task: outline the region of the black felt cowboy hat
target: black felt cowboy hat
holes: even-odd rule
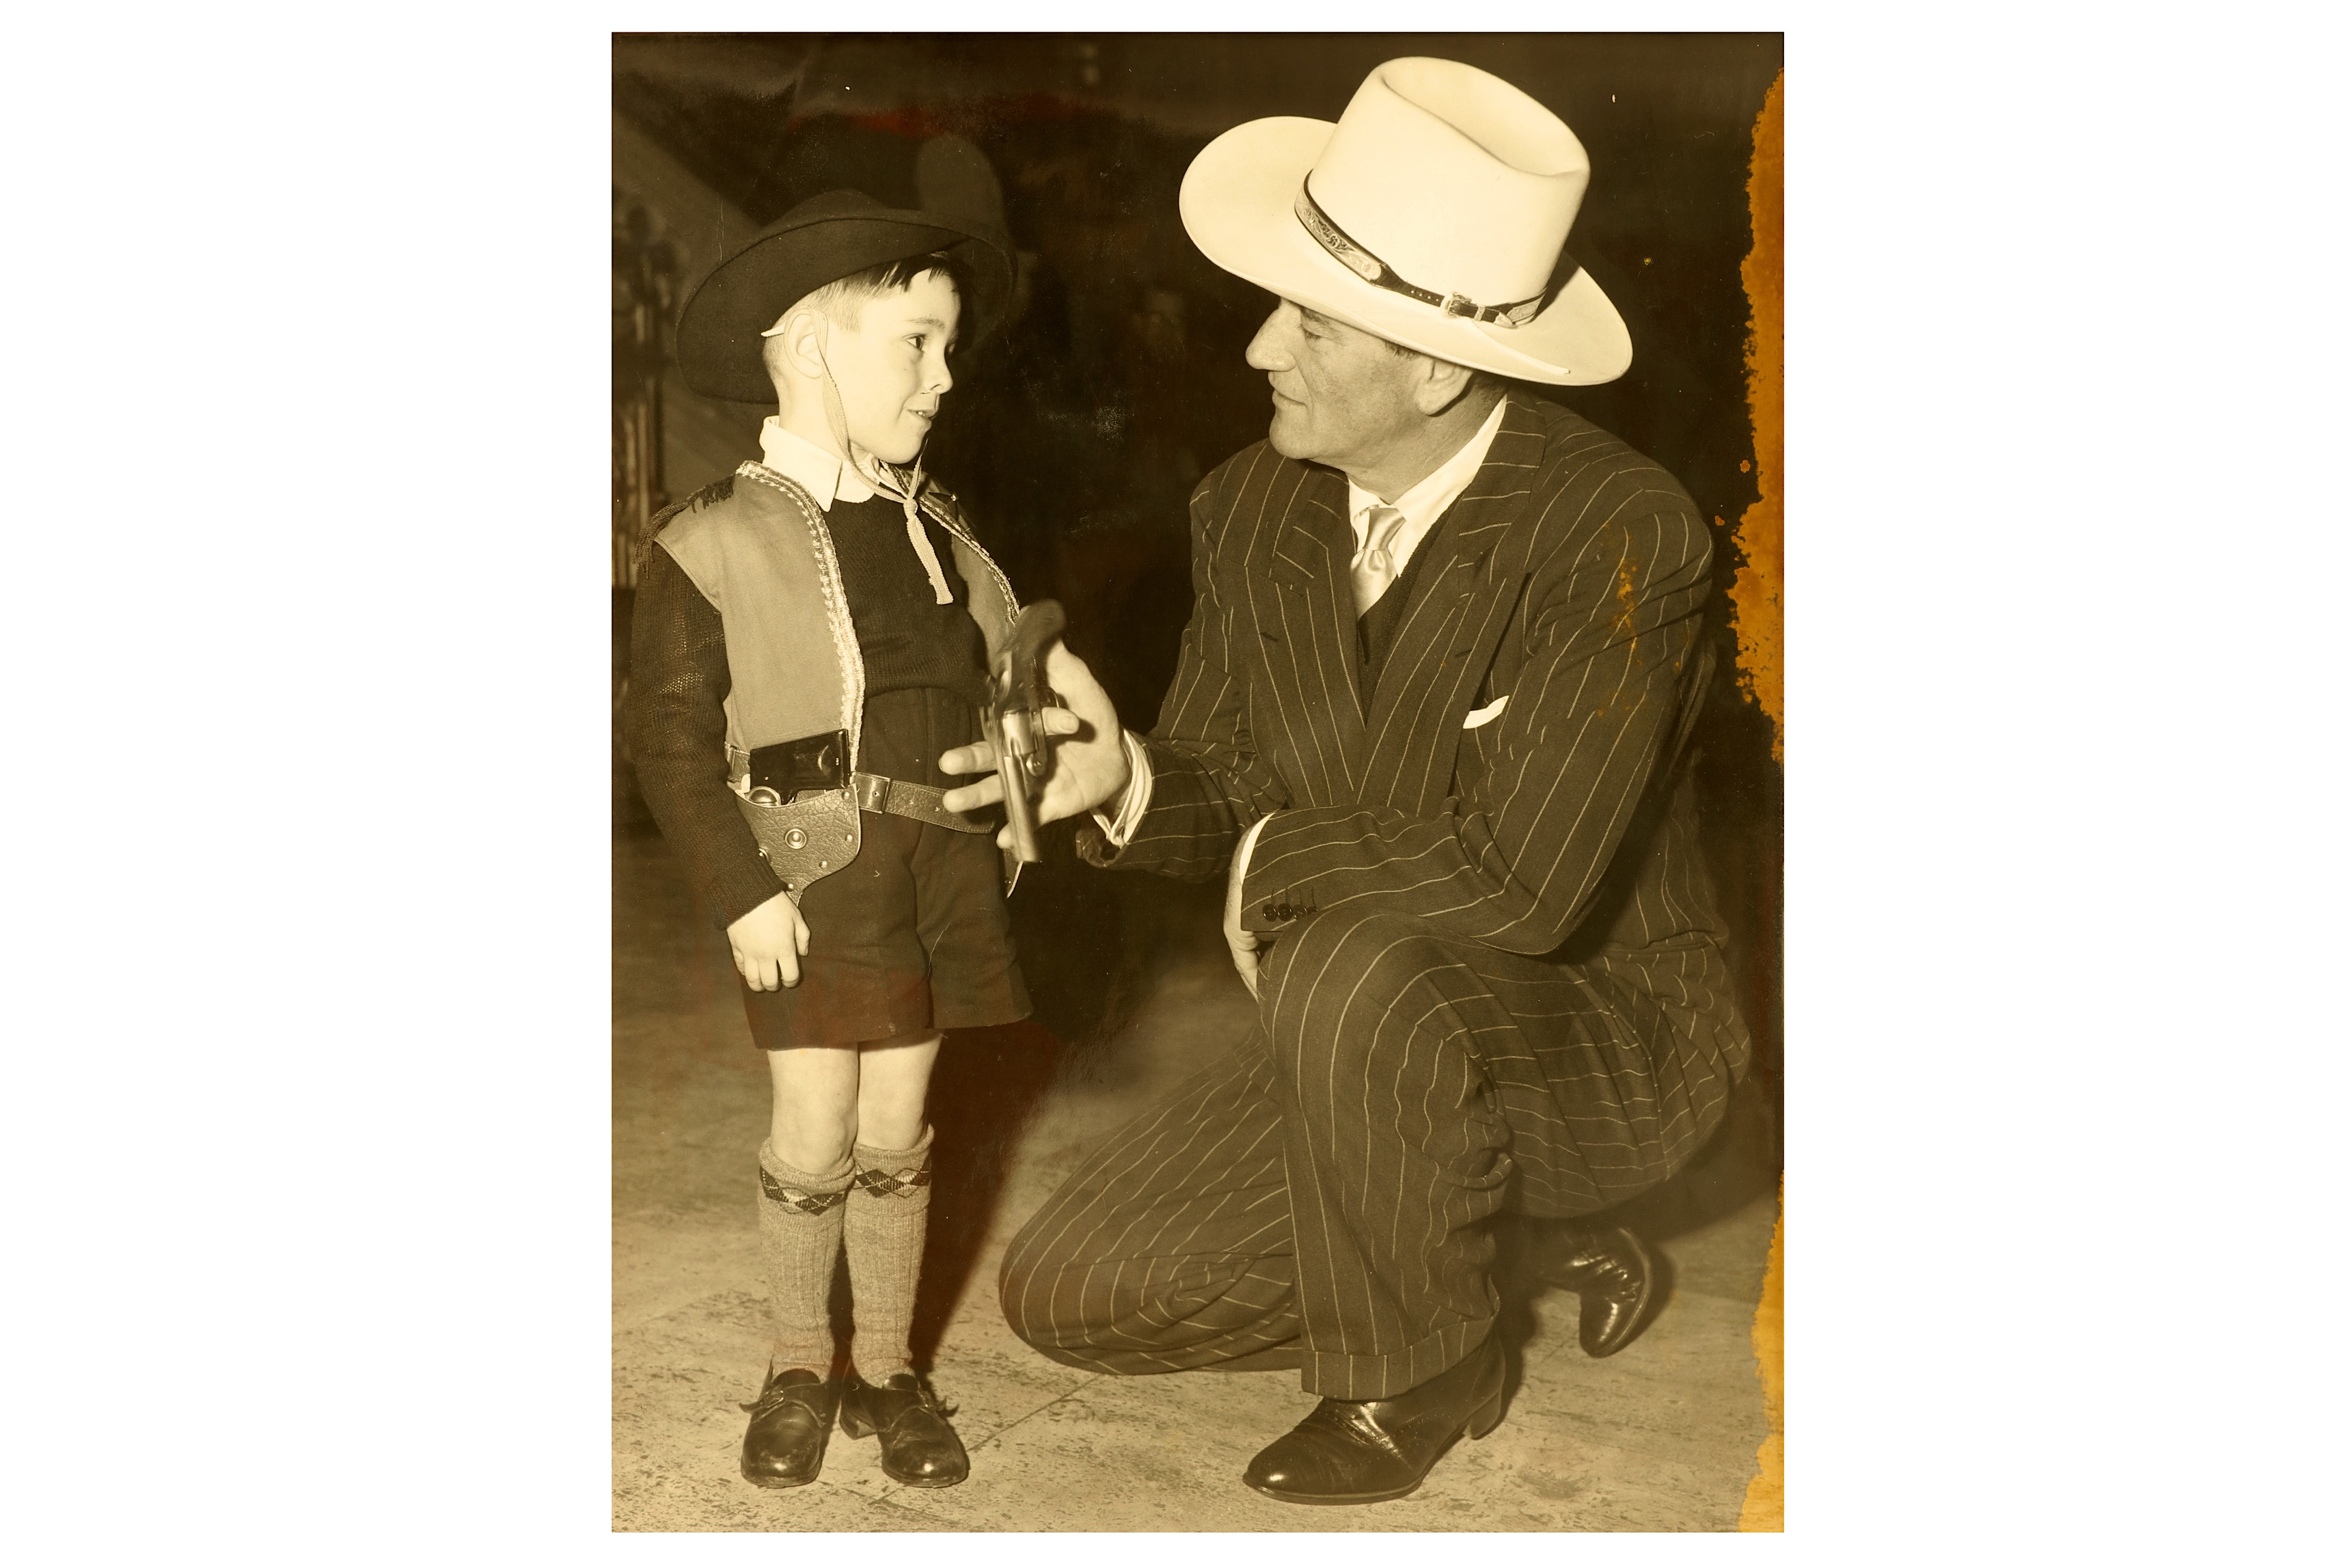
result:
[[[698,393],[737,401],[770,403],[776,394],[762,362],[761,335],[793,303],[824,285],[873,267],[943,250],[971,282],[959,340],[973,344],[1001,319],[1013,285],[1012,246],[1006,235],[988,225],[940,213],[888,208],[860,192],[841,189],[803,201],[724,260],[698,285],[681,313],[676,347],[685,383]]]

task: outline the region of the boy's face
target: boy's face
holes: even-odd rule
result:
[[[825,355],[841,396],[849,435],[854,443],[888,462],[902,465],[913,462],[924,444],[943,396],[953,385],[946,357],[959,321],[960,301],[953,281],[942,272],[920,275],[903,291],[889,292],[864,300],[856,327],[834,325]]]

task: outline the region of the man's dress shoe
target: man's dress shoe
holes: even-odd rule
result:
[[[752,1415],[744,1437],[740,1467],[744,1478],[762,1487],[783,1488],[803,1485],[816,1479],[841,1397],[841,1383],[804,1368],[789,1368],[770,1376],[758,1400],[749,1407]]]
[[[879,1385],[867,1383],[852,1371],[847,1379],[841,1405],[841,1426],[852,1439],[878,1435],[882,1469],[893,1479],[916,1488],[943,1488],[960,1483],[969,1473],[968,1457],[935,1395],[919,1376],[907,1371],[888,1375]]]
[[[1503,1404],[1506,1361],[1499,1343],[1492,1335],[1457,1366],[1398,1396],[1362,1402],[1325,1398],[1297,1427],[1259,1453],[1244,1474],[1246,1484],[1272,1498],[1306,1504],[1356,1504],[1400,1498],[1415,1490],[1438,1458],[1465,1433],[1481,1438],[1499,1423]]]
[[[1548,1283],[1576,1291],[1580,1296],[1580,1343],[1589,1355],[1598,1358],[1613,1354],[1634,1337],[1651,1303],[1655,1270],[1650,1254],[1633,1232],[1622,1228],[1586,1229],[1566,1225],[1551,1227],[1537,1239],[1530,1252],[1534,1273]]]

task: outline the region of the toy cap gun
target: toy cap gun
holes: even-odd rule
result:
[[[1044,677],[1045,650],[1065,630],[1066,615],[1057,601],[1044,600],[1022,609],[992,665],[991,700],[984,715],[987,737],[993,743],[1015,857],[1024,863],[1039,863],[1044,858],[1037,838],[1036,805],[1052,766],[1052,754],[1041,711],[1053,700]]]

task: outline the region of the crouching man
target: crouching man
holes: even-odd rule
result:
[[[1631,342],[1616,310],[1565,249],[1589,169],[1577,138],[1536,101],[1488,74],[1440,59],[1398,59],[1373,72],[1336,124],[1287,117],[1240,125],[1198,155],[1180,194],[1185,227],[1208,257],[1277,298],[1246,356],[1271,382],[1269,436],[1211,473],[1192,497],[1194,610],[1156,732],[1129,734],[1080,660],[1056,647],[1047,673],[1066,703],[1041,818],[1095,812],[1081,848],[1097,865],[1227,881],[1225,933],[1259,1017],[1239,1047],[1099,1149],[1027,1225],[1006,1253],[1001,1299],[1014,1330],[1057,1362],[1112,1373],[1296,1367],[1322,1403],[1247,1466],[1248,1485],[1289,1502],[1356,1504],[1410,1493],[1452,1443],[1499,1421],[1506,1377],[1492,1270],[1498,1215],[1533,1218],[1540,1271],[1584,1294],[1584,1348],[1608,1354],[1637,1330],[1649,1295],[1649,1260],[1630,1231],[1580,1222],[1668,1178],[1717,1126],[1750,1053],[1697,848],[1685,740],[1711,670],[1700,626],[1711,589],[1709,529],[1674,478],[1582,417],[1503,384],[1603,382],[1628,367]],[[992,778],[947,796],[961,810],[997,799]],[[988,767],[984,744],[941,758],[950,773]]]

